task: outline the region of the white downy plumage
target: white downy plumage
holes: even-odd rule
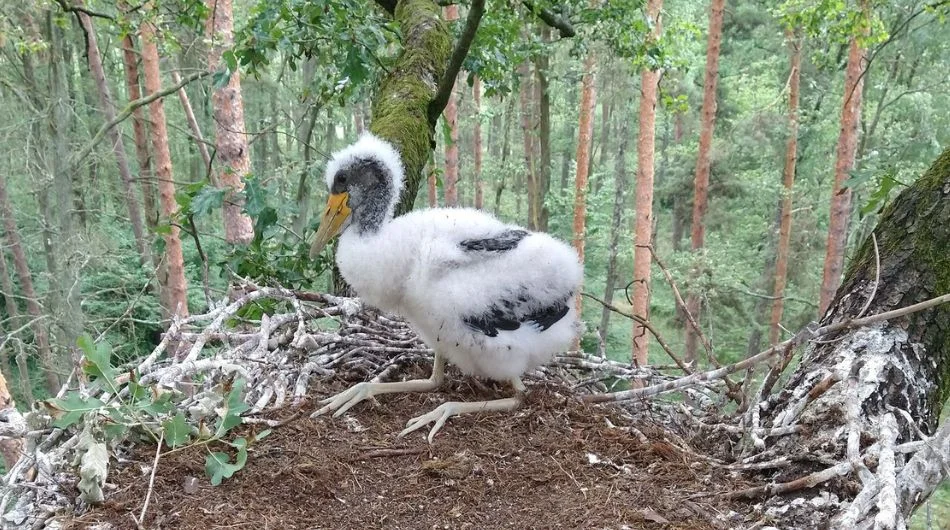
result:
[[[392,392],[433,390],[442,383],[445,359],[459,367],[465,373],[513,383],[518,395],[512,398],[472,403],[446,403],[430,413],[411,420],[400,436],[436,421],[429,435],[429,442],[451,415],[484,410],[511,410],[519,406],[524,388],[520,375],[552,360],[555,354],[568,348],[580,329],[572,298],[582,282],[582,269],[574,249],[546,234],[529,232],[515,225],[505,224],[485,212],[461,208],[438,208],[415,211],[393,219],[392,215],[402,187],[403,169],[398,152],[386,142],[366,132],[356,143],[334,154],[325,176],[332,195],[311,254],[318,253],[335,232],[342,230],[336,260],[342,276],[366,303],[405,317],[436,354],[430,379],[395,383],[361,383],[329,399],[316,415],[335,410],[335,417],[369,396]]]

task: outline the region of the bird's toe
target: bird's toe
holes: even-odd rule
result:
[[[331,397],[320,401],[324,406],[312,414],[311,417],[316,417],[331,411],[335,411],[332,417],[338,417],[360,402],[374,395],[372,388],[368,383],[358,383],[350,388]]]
[[[450,417],[457,414],[452,407],[452,403],[445,403],[430,412],[411,419],[407,423],[407,427],[399,433],[398,437],[402,437],[431,423],[435,422],[427,437],[427,441],[431,444],[436,433],[442,428]]]

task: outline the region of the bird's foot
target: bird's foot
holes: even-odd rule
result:
[[[377,394],[374,383],[361,382],[329,398],[324,399],[319,402],[325,405],[311,415],[312,418],[322,415],[330,411],[335,410],[333,417],[338,417],[357,404],[362,401],[370,398]]]
[[[459,405],[467,405],[466,403],[450,402],[446,402],[429,412],[411,419],[407,423],[407,427],[397,435],[398,439],[433,422],[435,422],[427,437],[427,441],[431,444],[435,435],[444,425],[450,417],[463,413],[465,411],[459,410]]]
[[[514,397],[489,401],[469,402],[446,402],[430,412],[411,419],[407,423],[407,427],[396,437],[401,437],[431,423],[435,422],[427,437],[427,441],[431,444],[435,435],[444,425],[450,417],[473,412],[504,411],[516,410],[521,405],[522,397],[520,392]]]

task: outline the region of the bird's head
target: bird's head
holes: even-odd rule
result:
[[[403,178],[403,167],[399,153],[391,144],[366,131],[358,141],[335,153],[328,164],[325,175],[330,195],[310,251],[311,258],[316,257],[333,237],[352,226],[360,233],[374,232],[392,216],[402,188]]]

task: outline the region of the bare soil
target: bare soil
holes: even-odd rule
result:
[[[355,406],[345,417],[309,419],[314,403],[272,414],[270,418],[290,420],[251,448],[246,467],[218,486],[211,486],[203,471],[206,449],[191,449],[161,456],[144,527],[207,530],[222,528],[299,529],[322,528],[666,528],[701,529],[744,525],[734,520],[724,524],[716,515],[748,509],[702,495],[744,486],[730,476],[665,441],[660,425],[636,425],[649,439],[645,444],[624,428],[631,420],[614,408],[581,404],[568,388],[550,383],[530,384],[525,406],[517,412],[478,414],[452,418],[429,445],[425,440],[426,428],[401,439],[395,438],[407,420],[449,400],[466,401],[506,397],[511,389],[504,386],[487,386],[470,378],[457,378],[438,393],[390,395]],[[68,528],[87,528],[98,523],[111,523],[112,528],[137,528],[131,514],[139,514],[146,495],[155,446],[138,446],[129,460],[113,466],[109,481],[117,486],[104,504],[64,522]],[[318,399],[346,387],[350,382],[328,382]]]

